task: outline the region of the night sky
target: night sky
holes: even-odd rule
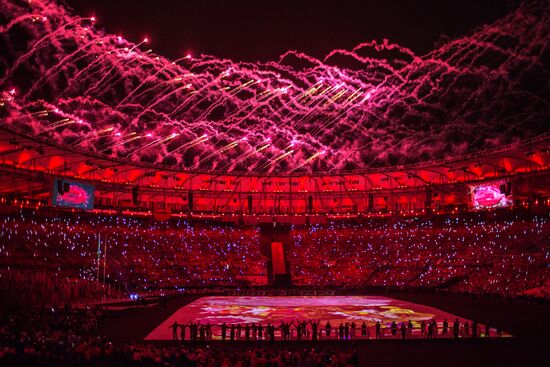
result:
[[[80,16],[95,15],[98,19],[97,26],[115,34],[123,34],[128,40],[139,42],[146,34],[151,40],[151,46],[156,53],[172,58],[178,58],[188,52],[196,55],[202,53],[240,61],[258,61],[277,60],[279,55],[291,48],[321,58],[334,48],[351,48],[361,42],[386,38],[391,41],[410,48],[419,55],[429,52],[442,34],[455,37],[468,33],[472,28],[492,22],[517,7],[519,0],[473,0],[451,1],[406,0],[378,1],[359,0],[349,1],[324,0],[304,1],[293,0],[277,1],[225,1],[203,0],[188,1],[166,0],[145,1],[131,0],[64,0]]]

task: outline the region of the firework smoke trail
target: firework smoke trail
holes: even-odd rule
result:
[[[114,144],[115,145],[109,145],[103,149],[101,149],[101,152],[104,153],[109,150],[112,149],[122,146],[130,142],[140,139],[141,139],[147,136],[144,136],[136,135],[136,133],[134,132],[127,135],[129,136],[133,136],[129,138]]]
[[[104,152],[115,147],[117,147],[125,144],[128,137],[133,136],[137,133],[133,132],[132,132],[128,134],[123,134],[120,132],[115,132],[113,136],[119,139],[114,141],[110,140],[103,144],[99,144],[96,149],[101,152]],[[115,130],[114,129],[114,128],[110,130],[111,131]]]
[[[113,131],[114,127],[107,127],[107,128],[93,132],[94,136],[92,137],[86,135],[77,140],[73,142],[73,145],[76,146],[80,145],[84,140],[87,140],[91,141],[99,138],[103,135]]]
[[[239,162],[243,160],[264,150],[270,146],[271,146],[271,143],[269,143],[270,139],[266,139],[259,145],[255,147],[251,148],[241,155],[236,157],[236,159],[232,162],[230,162],[225,166],[221,168],[221,171],[223,171],[230,167],[235,165]]]
[[[550,81],[549,65],[545,60],[549,51],[550,18],[548,2],[528,0],[507,16],[468,35],[446,42],[423,57],[388,40],[363,42],[350,50],[333,50],[321,60],[297,51],[288,51],[277,60],[264,63],[239,63],[206,55],[168,60],[148,50],[139,50],[145,41],[133,43],[97,29],[93,19],[74,16],[51,0],[34,0],[28,3],[0,0],[4,24],[0,24],[7,54],[0,57],[0,83],[2,124],[15,127],[41,139],[83,147],[93,153],[109,157],[131,157],[136,161],[169,163],[185,170],[185,162],[194,162],[191,168],[259,172],[363,169],[439,158],[486,149],[548,132]],[[30,38],[26,45],[15,44],[22,34]],[[296,139],[301,140],[299,146],[288,147]],[[240,141],[249,147],[243,154]],[[198,139],[206,132],[212,139]],[[391,59],[385,57],[389,52],[396,56]]]
[[[168,64],[164,66],[154,74],[152,76],[148,76],[143,82],[138,85],[126,95],[123,100],[119,102],[119,106],[122,105],[128,100],[141,88],[149,81],[151,80],[155,80],[158,76],[181,61],[190,58],[190,57],[191,56],[187,55],[186,56],[176,60],[171,63],[173,64]]]
[[[189,83],[177,88],[169,93],[162,95],[160,95],[158,99],[155,100],[149,105],[138,115],[136,117],[133,121],[134,125],[140,121],[141,117],[148,113],[149,112],[154,109],[155,106],[169,98],[173,95],[183,90],[188,89],[190,89],[194,86],[190,83]]]
[[[40,21],[47,21],[47,18],[43,16],[40,14],[27,14],[18,17],[12,20],[7,24],[4,26],[0,26],[0,33],[4,33],[10,31],[12,27],[19,23],[29,19],[33,22]]]
[[[285,93],[282,88],[275,93],[268,97],[263,100],[255,100],[256,104],[252,110],[242,117],[229,127],[226,131],[229,132],[234,128],[240,125],[241,121],[245,120],[251,116],[257,110],[264,106],[268,103],[276,98],[280,95]],[[225,126],[225,123],[230,121],[232,118],[237,116],[247,108],[254,105],[251,103],[240,109],[232,115],[229,115],[223,123]]]
[[[287,150],[293,147],[294,147],[295,143],[293,140],[290,144],[281,151],[275,155],[270,159],[266,162],[255,167],[255,169],[260,170],[271,165],[281,159],[285,157],[294,152],[294,149],[289,152],[287,152]]]
[[[39,86],[46,81],[72,58],[76,55],[82,52],[87,48],[92,45],[103,42],[105,41],[102,39],[93,39],[93,40],[83,45],[73,52],[68,54],[62,58],[59,62],[52,67],[33,84],[22,98],[26,101],[28,98],[34,91]],[[83,55],[82,58],[83,58],[89,55]],[[78,62],[79,60],[77,59],[73,62]]]
[[[67,87],[60,93],[60,97],[63,97],[74,89],[78,89],[79,82],[85,82],[85,80],[79,80],[82,75],[87,76],[86,80],[96,74],[88,72],[97,66],[102,64],[109,55],[110,54],[102,52],[99,56],[95,58],[95,60],[90,63],[73,76],[72,75],[70,80],[67,84]],[[83,55],[82,58],[89,57],[93,55]]]
[[[127,60],[123,60],[123,64],[119,64],[113,61],[113,65],[105,71],[102,71],[102,76],[92,87],[88,89],[88,93],[96,91],[101,85],[108,81],[111,76],[111,74],[118,66],[121,70],[127,64],[136,60],[135,58],[128,58]],[[135,49],[136,49],[143,44],[148,43],[148,39],[146,38],[139,43],[135,45],[126,52],[128,55],[132,55]],[[139,58],[137,59],[139,62]]]
[[[257,81],[251,80],[249,82],[243,83],[233,90],[228,94],[234,96],[238,93],[245,88],[252,85]],[[175,115],[186,106],[188,102],[192,100],[193,95],[182,102],[182,104],[175,109],[175,110],[171,112],[171,115]],[[207,93],[204,97],[188,108],[188,112],[192,110],[205,100],[209,98],[209,96]],[[198,95],[212,85],[216,81],[212,81],[197,91]],[[216,104],[219,105],[220,101]]]
[[[229,93],[216,101],[209,106],[204,113],[201,114],[198,118],[198,120],[202,120],[206,118],[214,109],[222,104],[230,97],[235,95],[243,89],[238,89],[238,91],[234,91]],[[245,108],[249,107],[255,101],[251,100],[250,100],[242,107],[238,110],[232,115],[236,115],[242,111]],[[228,117],[225,118],[228,119],[232,116]]]
[[[314,137],[321,133],[332,124],[337,122],[344,116],[352,109],[363,103],[371,97],[371,92],[367,92],[365,96],[359,103],[355,104],[353,102],[360,97],[365,92],[357,90],[353,94],[348,97],[344,104],[338,108],[342,111],[335,116],[329,115],[317,124],[319,125],[310,133]]]
[[[76,121],[67,118],[63,118],[65,119],[58,120],[48,125],[37,133],[37,135],[43,134],[45,132],[49,132],[47,131],[58,129],[56,128],[61,127],[76,123]]]
[[[215,151],[204,157],[199,159],[196,163],[196,169],[200,164],[201,162],[205,162],[210,158],[218,154],[220,154],[224,152],[233,148],[237,147],[240,142],[243,142],[249,140],[247,139],[249,138],[245,137],[241,139],[228,144],[225,146]]]
[[[292,169],[291,172],[295,171],[305,166],[317,158],[326,154],[326,151],[324,150],[314,154],[308,158],[301,164]]]
[[[153,90],[162,88],[163,87],[167,86],[168,87],[161,89],[164,91],[157,94],[159,95],[163,95],[165,90],[166,91],[170,89],[171,89],[171,84],[178,82],[183,81],[183,80],[185,76],[183,77],[177,77],[162,81],[158,81],[157,83],[150,87],[137,94],[132,100],[133,100],[153,91]],[[129,105],[126,105],[121,102],[117,105],[117,109],[123,109],[121,108],[126,107]]]
[[[12,72],[29,58],[42,47],[41,44],[46,42],[47,40],[51,40],[50,44],[54,44],[54,39],[58,36],[62,36],[68,27],[76,25],[81,22],[85,20],[96,20],[92,18],[75,18],[70,22],[64,24],[54,31],[45,35],[33,44],[26,53],[18,57],[13,66],[5,73],[5,77],[0,80],[0,84],[5,83],[7,77],[11,76]]]
[[[288,156],[295,152],[294,150],[289,150],[291,151],[284,151],[283,154],[278,154],[273,158],[264,164],[257,167],[255,168],[259,171],[260,171],[265,168],[273,166],[274,164],[275,163]]]
[[[163,143],[173,139],[180,135],[177,133],[173,133],[163,138],[159,138],[137,149],[130,153],[130,154],[134,154],[139,153],[139,152],[154,146],[159,145]]]
[[[183,149],[187,149],[207,141],[209,139],[207,135],[208,134],[203,134],[203,135],[182,145],[171,151],[170,151],[163,155],[162,154],[158,160],[158,161],[162,161],[162,159],[166,157],[168,154],[172,154]]]

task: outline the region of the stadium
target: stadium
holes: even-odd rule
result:
[[[407,42],[409,33],[420,39],[429,24],[391,34],[392,20],[378,31],[403,41],[403,45],[385,38],[365,41],[365,22],[386,11],[378,4],[370,14],[358,1],[343,10],[328,3],[291,6],[285,1],[265,5],[161,2],[154,10],[138,2],[27,0],[0,0],[0,366],[276,366],[513,365],[539,363],[549,354],[550,305],[550,3],[541,0],[465,5],[465,11],[450,5],[418,4],[417,17],[422,12],[439,37],[433,45]],[[178,26],[195,50],[176,45],[177,35],[160,42],[153,34],[166,28],[177,34]],[[451,36],[440,35],[445,13],[458,30]],[[410,17],[405,2],[396,1],[395,17]],[[324,34],[322,49],[306,30]],[[152,28],[133,39],[142,22]],[[334,19],[333,29],[322,33],[326,19]],[[189,15],[189,25],[182,24],[178,11]],[[200,17],[200,30],[187,31],[194,23]],[[250,41],[230,43],[235,34]],[[128,27],[128,37],[119,32],[122,24]],[[342,41],[352,33],[359,40]]]

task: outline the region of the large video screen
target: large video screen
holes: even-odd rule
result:
[[[93,185],[76,181],[64,179],[56,179],[53,181],[52,190],[51,203],[55,206],[74,208],[86,210],[93,209],[95,188]]]
[[[497,181],[487,182],[469,186],[471,200],[473,208],[479,210],[505,207],[513,205],[510,183],[505,180],[499,180]]]

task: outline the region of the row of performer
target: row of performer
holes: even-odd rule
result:
[[[462,322],[457,319],[450,324],[446,319],[441,322],[434,320],[424,320],[419,324],[415,326],[411,320],[398,322],[394,321],[388,325],[383,325],[379,320],[372,326],[367,325],[364,321],[360,325],[353,322],[341,323],[337,326],[332,326],[329,320],[323,326],[320,320],[294,320],[290,322],[283,321],[277,326],[270,323],[264,325],[260,323],[232,324],[216,324],[196,322],[181,323],[175,322],[168,328],[172,330],[172,340],[204,341],[213,339],[250,341],[257,340],[312,340],[327,339],[350,340],[358,338],[365,339],[399,338],[404,339],[416,337],[432,339],[438,337],[460,338],[469,337],[473,338],[482,337],[502,337],[502,330],[498,328],[492,328],[487,323],[482,325],[475,321],[471,322],[467,321]],[[214,333],[215,328],[218,332]]]

